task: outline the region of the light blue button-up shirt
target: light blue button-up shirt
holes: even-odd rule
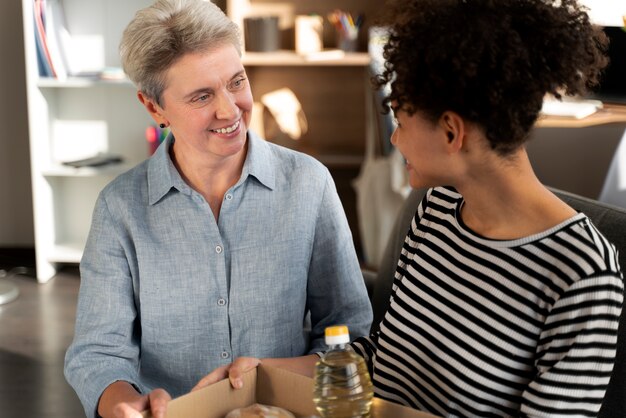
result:
[[[207,373],[239,356],[272,357],[297,356],[323,348],[324,327],[335,324],[347,324],[353,337],[367,334],[373,317],[347,222],[331,176],[322,164],[310,157],[267,142],[250,132],[248,153],[239,181],[226,192],[217,223],[206,200],[184,182],[169,157],[169,148],[174,139],[169,137],[151,158],[116,179],[101,192],[94,211],[91,229],[81,264],[81,283],[74,340],[66,355],[65,374],[82,401],[88,416],[94,416],[99,398],[106,387],[117,380],[129,381],[145,394],[156,387],[163,387],[174,397],[185,394]],[[302,326],[309,311],[311,324],[310,333]]]

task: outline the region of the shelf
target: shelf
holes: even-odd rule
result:
[[[299,55],[293,51],[283,50],[275,52],[245,52],[242,58],[243,66],[335,66],[359,66],[363,67],[370,65],[370,57],[368,53],[344,53],[339,50],[329,50],[305,56]]]
[[[64,80],[60,80],[55,78],[39,78],[36,85],[41,88],[80,88],[100,86],[112,86],[135,87],[129,79],[114,80],[110,80],[91,77],[70,77]]]
[[[51,250],[48,257],[48,261],[52,263],[79,263],[81,259],[83,251],[83,246],[77,243],[65,243],[54,245]]]
[[[599,109],[591,115],[584,118],[578,119],[570,117],[544,116],[540,116],[535,125],[536,127],[547,128],[580,128],[591,127],[605,124],[616,123],[626,123],[626,105],[608,104],[605,103],[601,109]]]
[[[60,165],[51,166],[41,171],[42,175],[48,177],[84,177],[107,176],[116,176],[132,168],[132,165],[126,164],[113,164],[111,165],[96,167],[85,167],[77,168]]]

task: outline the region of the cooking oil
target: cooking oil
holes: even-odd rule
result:
[[[314,387],[314,402],[318,411],[323,418],[346,418],[369,417],[373,394],[373,388],[367,368],[363,358],[345,346],[349,341],[349,334],[347,326],[326,327],[325,339],[329,349],[317,363],[315,368]]]

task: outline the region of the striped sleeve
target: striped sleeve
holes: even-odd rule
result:
[[[412,257],[424,236],[424,231],[421,225],[421,220],[428,207],[428,203],[432,193],[432,189],[429,189],[424,196],[418,206],[415,215],[412,220],[403,244],[394,276],[392,287],[391,298],[392,298],[398,287],[398,285],[406,271],[406,267],[411,261]]]
[[[546,321],[538,343],[536,364],[537,374],[527,387],[522,396],[521,411],[524,416],[538,417],[575,416],[587,417],[596,416],[601,406],[611,375],[616,353],[617,331],[623,298],[623,283],[621,277],[611,274],[583,279],[573,284],[559,299],[553,307]]]
[[[360,337],[356,339],[351,343],[350,342],[350,347],[358,354],[363,357],[367,365],[371,377],[373,374],[373,366],[376,360],[376,356],[377,344],[380,331],[377,332],[368,336]]]

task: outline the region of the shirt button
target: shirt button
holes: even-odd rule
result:
[[[224,351],[221,354],[221,358],[223,359],[227,359],[231,356],[230,355],[228,352]]]
[[[226,194],[226,200],[230,200],[229,201],[233,199],[233,198],[232,194]]]
[[[223,250],[222,246],[218,245],[215,249],[216,253],[220,254],[220,252],[221,254]]]
[[[220,306],[224,306],[226,304],[226,300],[223,298],[219,298],[217,302],[218,305]]]

